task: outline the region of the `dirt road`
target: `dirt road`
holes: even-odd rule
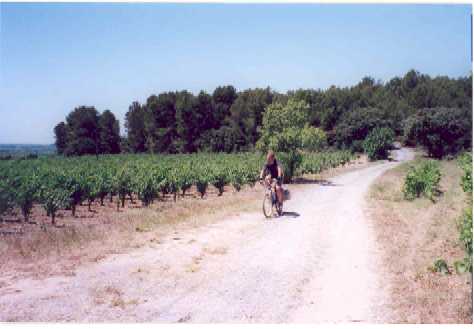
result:
[[[204,227],[177,232],[160,241],[152,241],[147,246],[126,254],[112,255],[97,263],[80,267],[70,276],[58,276],[40,280],[27,279],[17,280],[3,276],[0,281],[0,321],[85,321],[226,322],[385,322],[391,317],[384,305],[387,297],[381,284],[377,250],[369,222],[364,215],[364,196],[370,184],[385,171],[401,162],[386,162],[338,176],[323,184],[308,185],[292,194],[292,199],[285,204],[285,215],[279,219],[264,220],[261,213],[250,213],[232,217]],[[395,151],[395,158],[402,161],[412,158],[412,153],[406,149]]]

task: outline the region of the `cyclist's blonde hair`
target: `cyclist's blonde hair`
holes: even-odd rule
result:
[[[267,154],[267,158],[266,156],[267,161],[270,161],[271,159],[275,159],[275,155],[273,151],[271,150],[269,150]]]

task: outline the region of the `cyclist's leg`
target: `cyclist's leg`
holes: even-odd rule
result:
[[[273,178],[271,181],[271,186],[272,194],[273,194],[275,198],[274,200],[275,202],[279,200],[278,198],[277,191],[276,189],[277,185],[276,181]]]
[[[276,184],[276,192],[278,200],[281,203],[279,204],[283,204],[284,199],[283,190],[282,184],[280,182]]]

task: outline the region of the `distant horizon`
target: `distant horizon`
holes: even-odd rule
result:
[[[0,126],[0,144],[54,145],[53,126],[63,120],[70,111],[82,105],[94,106],[100,113],[109,108],[121,123],[121,135],[125,134],[123,127],[125,114],[132,101],[145,102],[148,96],[168,91],[187,90],[195,94],[202,90],[211,93],[217,86],[232,85],[238,90],[269,87],[278,92],[300,89],[327,89],[332,85],[342,88],[353,86],[367,75],[384,83],[397,76],[401,77],[411,69],[432,77],[445,76],[455,79],[468,76],[472,72],[471,51],[471,5],[353,4],[155,4],[140,3],[116,4],[97,3],[64,4],[0,3],[0,115],[12,118]]]
[[[3,146],[55,146],[55,144],[54,142],[52,143],[39,144],[37,143],[0,143],[0,149]]]

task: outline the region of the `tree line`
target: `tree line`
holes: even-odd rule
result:
[[[111,111],[107,110],[100,114],[94,107],[81,106],[73,110],[66,118],[66,122],[61,122],[56,125],[54,129],[56,140],[55,144],[58,153],[70,156],[75,155],[98,154],[116,154],[121,152],[121,142],[119,122]]]
[[[434,143],[430,134],[438,134],[439,144],[453,143],[463,148],[470,147],[472,120],[472,75],[455,79],[443,76],[434,77],[411,70],[402,77],[396,77],[385,83],[366,76],[354,86],[341,88],[333,86],[325,90],[317,89],[301,89],[280,93],[268,87],[238,91],[232,86],[219,86],[210,94],[205,91],[195,95],[185,90],[152,95],[142,104],[136,101],[131,104],[125,116],[126,136],[120,138],[118,122],[109,110],[100,114],[92,107],[80,107],[71,112],[66,119],[55,127],[56,144],[58,153],[68,155],[111,153],[189,153],[198,151],[229,152],[253,150],[260,138],[266,139],[262,119],[267,108],[274,106],[273,114],[282,113],[289,102],[303,102],[306,113],[304,117],[308,127],[318,128],[318,131],[306,130],[314,136],[324,133],[324,145],[361,152],[363,142],[371,130],[382,127],[390,128],[396,136],[403,136],[407,143]],[[431,147],[435,157],[444,152],[456,152],[458,147],[444,148],[437,145]],[[445,120],[455,121],[449,127]],[[285,115],[293,115],[287,111]]]

